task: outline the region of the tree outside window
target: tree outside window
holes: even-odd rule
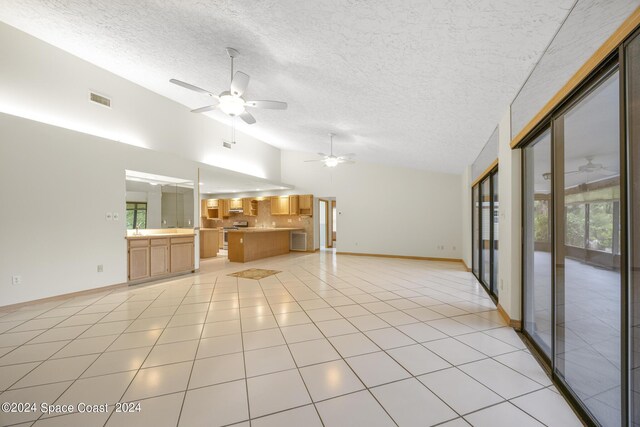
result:
[[[126,213],[127,229],[133,229],[137,228],[142,229],[146,229],[147,223],[147,203],[137,202],[127,202],[126,207]]]

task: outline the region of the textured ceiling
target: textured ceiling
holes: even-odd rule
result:
[[[428,0],[340,0],[326,1],[296,0],[220,1],[174,0],[1,0],[0,20],[193,109],[207,104],[207,98],[172,85],[167,80],[177,78],[217,92],[228,89],[229,65],[224,48],[229,45],[241,51],[235,67],[251,76],[247,98],[288,101],[288,111],[254,110],[258,123],[250,127],[240,123],[239,128],[279,148],[311,152],[328,151],[328,131],[337,132],[335,143],[337,153],[356,152],[358,160],[439,171],[459,172],[475,158],[575,0]],[[214,119],[225,120],[216,113],[209,113]]]

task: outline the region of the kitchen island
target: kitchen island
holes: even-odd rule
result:
[[[235,262],[246,262],[269,257],[285,254],[290,252],[290,233],[293,231],[304,230],[301,228],[243,228],[245,229],[231,230],[228,231],[228,256],[230,261]]]

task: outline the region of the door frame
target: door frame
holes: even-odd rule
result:
[[[333,248],[332,231],[330,226],[329,215],[329,210],[331,205],[330,200],[320,198],[318,203],[324,203],[325,207],[325,248]],[[320,226],[320,221],[319,224]]]

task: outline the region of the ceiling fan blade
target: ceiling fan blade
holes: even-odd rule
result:
[[[286,102],[277,101],[263,100],[258,100],[256,101],[247,101],[245,105],[249,107],[257,108],[270,109],[278,109],[282,110],[287,109],[288,106]]]
[[[575,174],[578,173],[582,173],[582,171],[576,170],[575,171],[571,171],[565,172],[565,175]]]
[[[303,162],[320,162],[325,160],[323,159],[317,159],[313,160],[306,160]]]
[[[238,70],[234,75],[231,83],[230,90],[231,94],[237,96],[242,96],[246,89],[248,85],[250,77],[246,74]]]
[[[175,79],[168,80],[172,83],[187,89],[197,92],[209,95],[210,96],[217,98],[217,96],[210,92],[206,90],[191,84]]]
[[[248,112],[246,111],[237,116],[239,117],[245,122],[248,124],[252,124],[256,123],[256,119]]]
[[[324,157],[328,157],[328,155],[324,153],[316,153],[319,155]]]
[[[210,105],[208,106],[207,106],[191,110],[192,113],[201,113],[211,111],[216,109],[217,107],[217,105]]]

